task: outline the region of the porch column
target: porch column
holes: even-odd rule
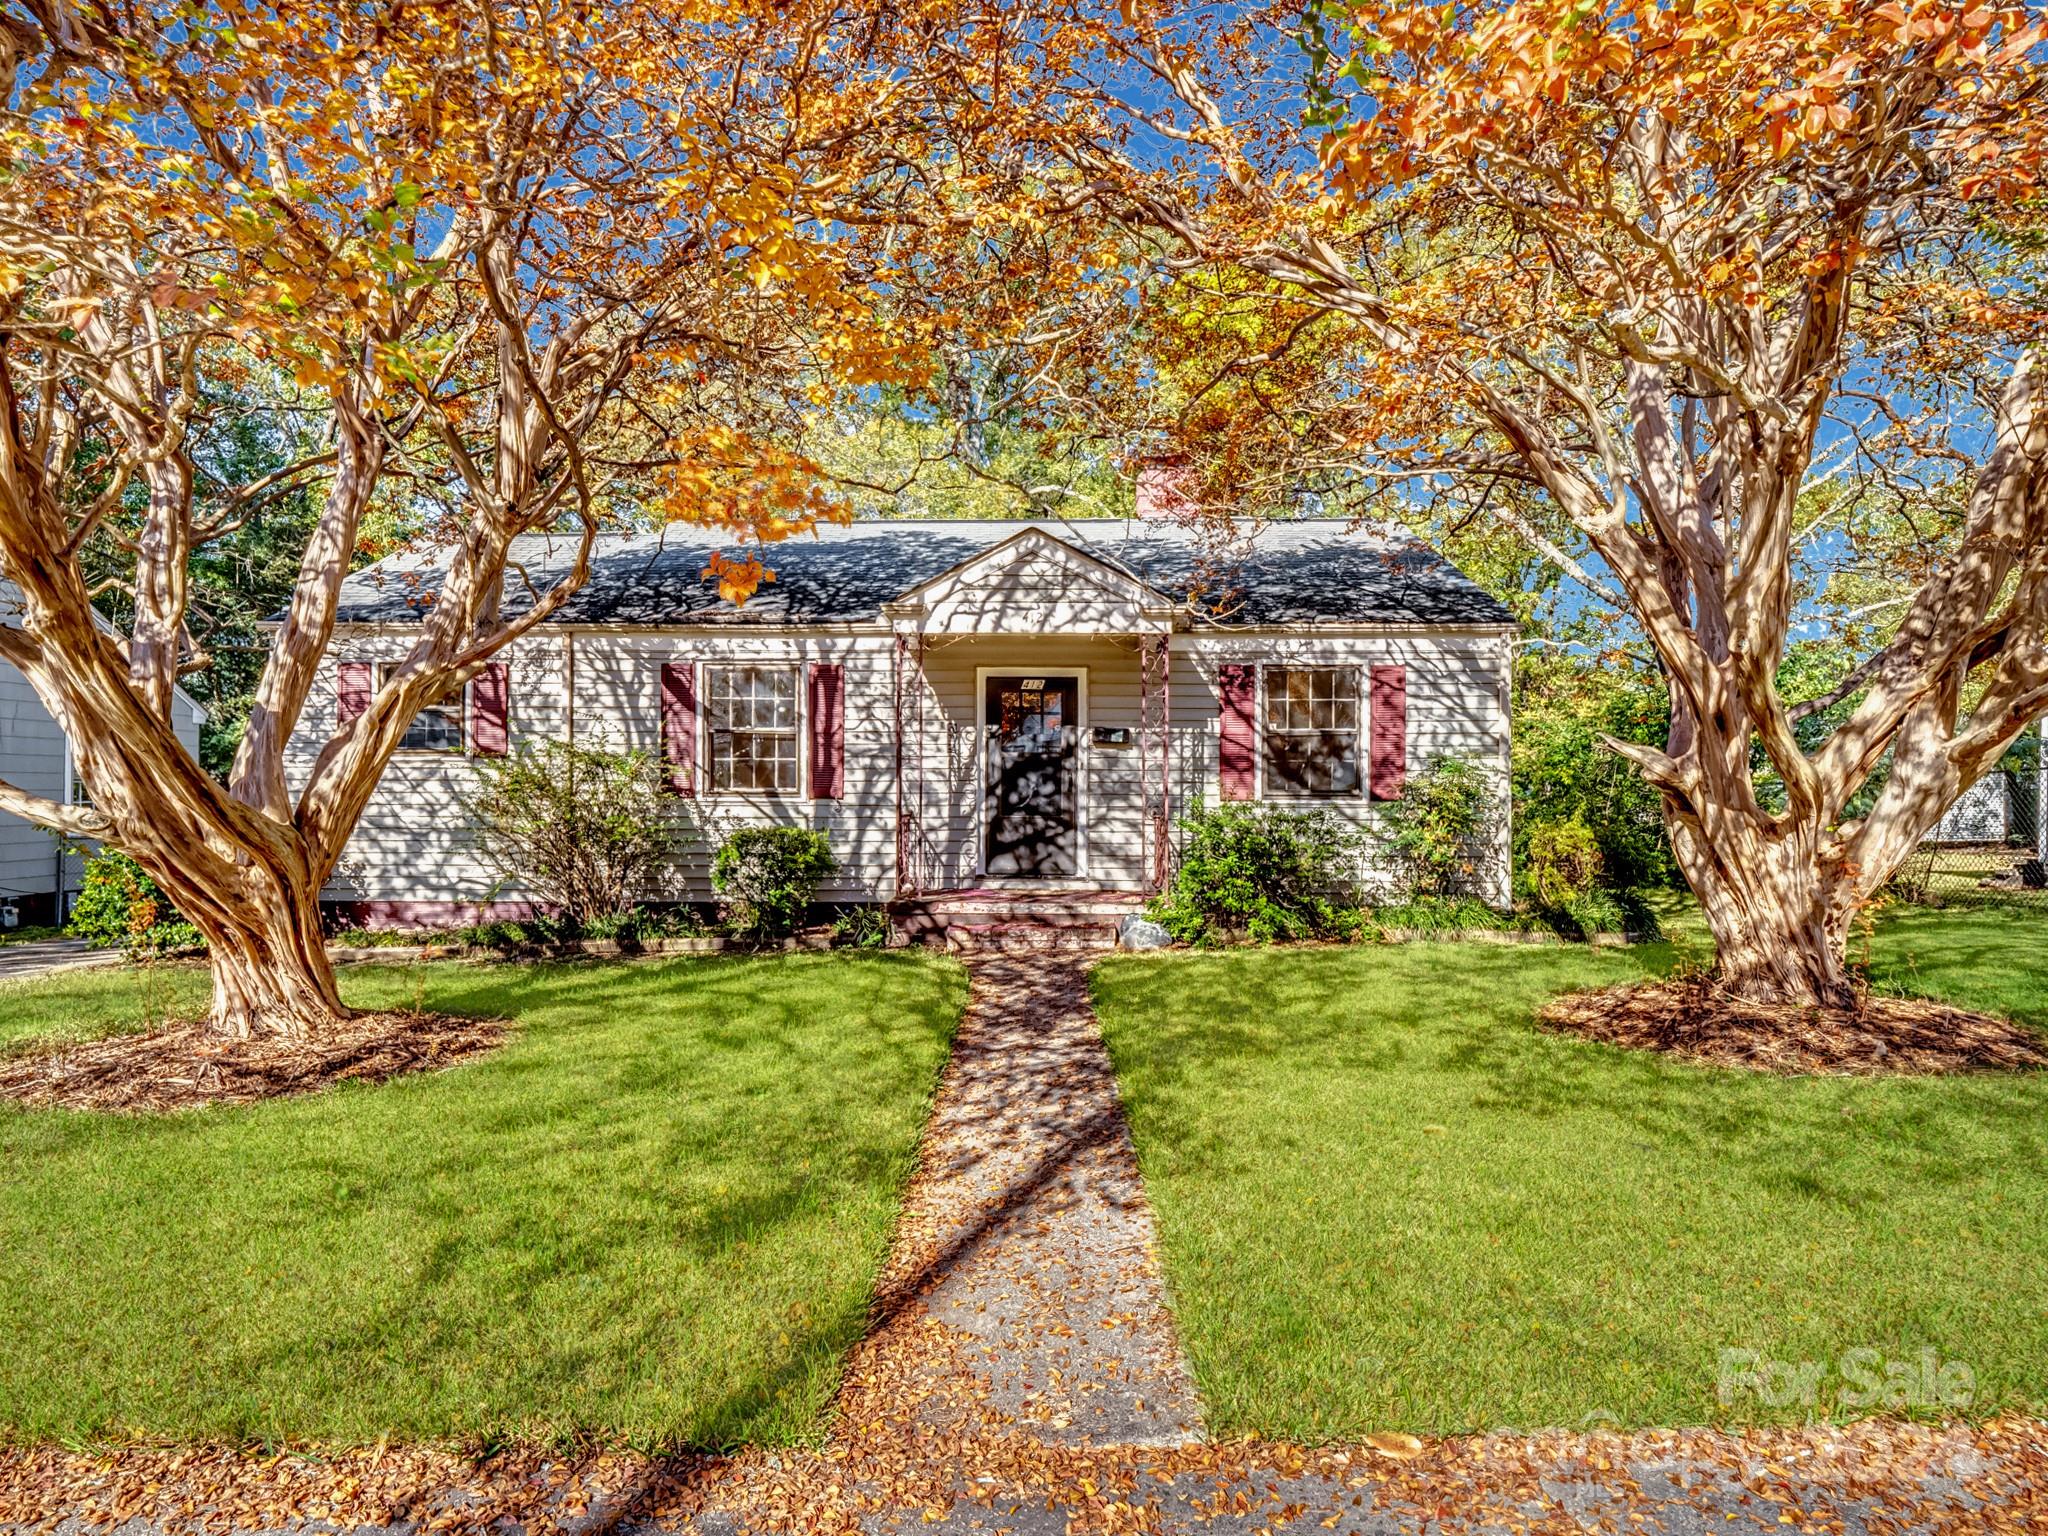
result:
[[[1140,638],[1141,688],[1140,729],[1139,733],[1141,817],[1149,821],[1150,860],[1147,874],[1149,888],[1155,892],[1164,891],[1170,873],[1171,755],[1170,633]],[[1144,728],[1157,712],[1159,787],[1157,802],[1153,802],[1149,794]]]
[[[916,896],[921,890],[922,824],[924,773],[924,635],[921,612],[885,606],[884,611],[892,621],[892,683],[894,792],[896,823],[896,893],[898,897]]]
[[[908,636],[899,625],[892,634],[893,772],[895,827],[895,894],[899,899],[908,896],[911,891],[906,824],[904,712],[904,675]]]

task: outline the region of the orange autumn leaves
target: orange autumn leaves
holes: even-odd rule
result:
[[[912,276],[891,255],[890,236],[932,214],[905,173],[936,158],[937,94],[917,75],[940,9],[910,5],[867,16],[812,0],[495,7],[482,0],[384,14],[317,0],[245,0],[199,11],[167,4],[122,9],[52,0],[43,27],[16,40],[29,63],[0,129],[0,150],[23,171],[0,195],[12,237],[0,242],[0,290],[93,313],[152,308],[178,334],[202,379],[276,380],[310,398],[347,396],[400,435],[406,474],[452,486],[451,512],[501,493],[505,402],[548,396],[556,441],[584,438],[585,465],[622,465],[605,506],[728,524],[747,542],[785,536],[827,511],[786,450],[806,410],[862,387],[922,387],[935,323],[900,302]],[[735,467],[748,441],[763,445],[746,474]]]
[[[1692,139],[1697,165],[1721,175],[1760,174],[1793,157],[1820,164],[1864,152],[1854,127],[1881,91],[1906,90],[1925,111],[1917,130],[1970,163],[1961,195],[2021,196],[2039,184],[2044,137],[2039,58],[2048,25],[2036,8],[2014,4],[1955,5],[1944,0],[1816,0],[1683,0],[1598,7],[1571,0],[1515,0],[1472,8],[1417,6],[1398,0],[1363,0],[1331,9],[1350,29],[1350,58],[1342,67],[1364,110],[1324,142],[1325,159],[1342,187],[1363,196],[1448,167],[1475,169],[1494,156],[1541,166],[1567,201],[1608,175],[1599,158],[1607,135],[1587,125],[1651,114]]]

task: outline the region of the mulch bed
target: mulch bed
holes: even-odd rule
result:
[[[1538,1016],[1543,1028],[1631,1048],[1661,1051],[1706,1064],[1790,1075],[1933,1075],[2034,1070],[2048,1066],[2048,1042],[2038,1033],[2011,1021],[1926,1000],[1864,995],[1852,1009],[1784,1008],[1734,998],[1716,987],[1709,977],[1679,981],[1635,983],[1567,995],[1551,1003]]]
[[[405,1074],[448,1067],[495,1050],[507,1036],[507,1021],[422,1012],[354,1014],[342,1027],[307,1041],[225,1039],[211,1034],[201,1022],[177,1023],[152,1031],[54,1047],[0,1060],[0,1097],[34,1107],[56,1107],[102,1112],[151,1113],[311,1094],[345,1081],[377,1082]]]

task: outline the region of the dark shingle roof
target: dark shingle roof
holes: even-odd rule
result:
[[[773,626],[880,620],[881,606],[1030,527],[1058,537],[1178,601],[1198,592],[1201,608],[1226,626],[1369,623],[1492,625],[1511,622],[1506,610],[1441,556],[1413,540],[1334,521],[1304,520],[1265,524],[1215,548],[1178,524],[1120,521],[864,521],[772,546],[761,555],[776,577],[741,609],[723,600],[702,573],[712,550],[735,550],[731,540],[688,527],[599,538],[586,585],[552,617],[555,623],[647,626],[723,623]],[[422,595],[439,585],[438,556],[398,556],[354,574],[343,585],[338,616],[342,623],[386,623],[418,618]],[[574,540],[548,534],[517,540],[513,560],[542,591],[570,568]],[[531,603],[527,582],[515,573],[507,578],[504,609],[512,615]]]

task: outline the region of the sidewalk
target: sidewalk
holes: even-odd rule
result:
[[[0,982],[32,979],[70,969],[117,964],[123,959],[119,951],[90,949],[83,939],[51,939],[0,945]]]

